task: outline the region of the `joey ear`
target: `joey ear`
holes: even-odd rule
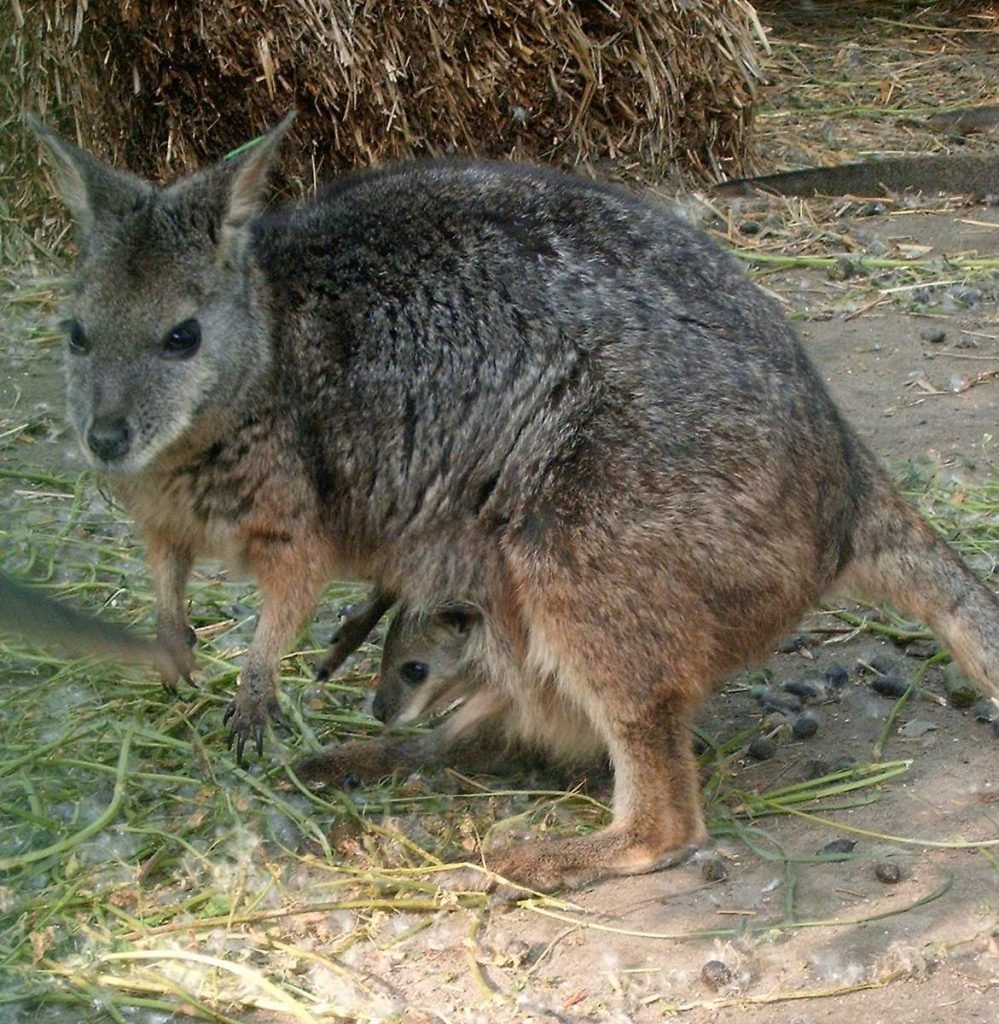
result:
[[[481,608],[471,602],[455,601],[436,607],[431,614],[430,619],[433,627],[454,636],[465,637],[476,626],[481,622],[484,616]]]
[[[106,166],[90,153],[50,130],[35,115],[25,112],[24,119],[46,150],[59,193],[72,214],[82,237],[86,238],[101,219],[108,217],[117,218],[140,205],[153,191],[152,186],[129,172],[116,170]]]
[[[232,175],[223,226],[224,231],[238,231],[263,208],[268,173],[280,142],[287,132],[296,116],[296,111],[292,110],[272,129],[226,160],[238,160],[238,165]]]

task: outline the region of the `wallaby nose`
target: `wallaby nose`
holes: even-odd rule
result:
[[[388,723],[390,713],[390,709],[386,706],[386,702],[380,692],[376,692],[372,706],[372,712],[375,717],[384,724]]]
[[[122,418],[94,420],[87,433],[87,444],[96,457],[105,462],[111,462],[121,459],[130,449],[130,431],[126,421]]]

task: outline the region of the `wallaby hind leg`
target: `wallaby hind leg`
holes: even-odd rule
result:
[[[999,697],[999,602],[994,595],[876,468],[876,475],[861,508],[852,537],[852,556],[834,582],[834,590],[869,599],[888,601],[904,613],[926,623],[948,649],[958,664],[993,698]]]
[[[610,726],[609,748],[614,771],[613,819],[609,826],[592,834],[528,842],[484,854],[487,869],[507,879],[538,891],[581,886],[604,877],[646,873],[682,862],[707,839],[690,731],[692,710],[669,696],[656,707],[648,704],[641,709],[641,719],[633,724],[618,721]]]
[[[325,656],[316,669],[315,676],[318,681],[328,679],[365,640],[375,626],[395,602],[395,598],[375,588],[360,608],[345,615],[330,641],[330,645]]]

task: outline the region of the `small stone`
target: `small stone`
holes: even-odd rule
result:
[[[858,670],[863,674],[886,674],[898,668],[898,658],[888,653],[878,653],[867,660],[858,661]]]
[[[731,984],[733,979],[732,971],[722,962],[718,960],[710,960],[702,966],[701,977],[704,984],[713,991],[717,991]]]
[[[876,200],[873,200],[857,205],[853,213],[855,217],[868,217],[883,216],[886,211],[885,204]]]
[[[496,966],[518,968],[523,967],[528,961],[532,953],[532,949],[529,943],[520,939],[512,939],[502,942],[492,950],[492,961]]]
[[[768,760],[774,757],[777,752],[777,744],[774,740],[764,736],[757,736],[750,743],[747,749],[748,755],[755,760],[760,761]]]
[[[819,726],[819,721],[817,716],[812,712],[807,711],[795,717],[792,721],[792,731],[795,738],[800,739],[807,739],[812,737],[818,732]]]
[[[930,732],[936,731],[937,727],[935,724],[924,719],[916,719],[908,721],[898,728],[898,735],[907,739],[918,739]]]
[[[765,667],[758,669],[752,670],[746,673],[741,677],[746,685],[750,686],[756,696],[762,692],[771,681],[773,677],[773,673],[771,669]]]
[[[844,281],[856,275],[859,271],[858,265],[847,257],[839,256],[827,267],[826,274],[828,279],[832,281]]]
[[[874,866],[874,873],[877,879],[885,884],[894,885],[901,881],[902,877],[902,871],[898,864],[888,861],[879,861]]]
[[[906,644],[904,648],[904,653],[906,656],[921,660],[925,660],[938,653],[939,649],[938,645],[932,640],[914,640]]]
[[[901,649],[906,657],[913,657],[917,658],[924,663],[927,657],[931,657],[935,654],[939,653],[940,647],[935,640],[911,640]]]
[[[954,284],[946,289],[945,295],[955,300],[957,303],[966,308],[970,308],[976,305],[982,300],[983,294],[981,290],[972,286],[961,284]]]
[[[925,341],[932,344],[941,344],[946,341],[946,331],[941,327],[928,327],[920,331],[920,338]]]
[[[976,704],[981,695],[969,678],[960,671],[954,664],[950,663],[943,668],[944,685],[948,701],[951,706],[961,709],[968,708]]]
[[[834,770],[830,762],[820,758],[816,758],[808,761],[804,764],[803,776],[806,781],[810,781],[831,774]]]
[[[808,761],[805,766],[805,778],[809,780],[820,778],[829,775],[850,770],[856,767],[856,761],[852,757],[843,756],[831,762],[820,758]]]
[[[773,712],[761,720],[761,734],[772,740],[778,745],[789,741],[793,735],[791,723],[786,714],[782,712]]]
[[[747,236],[754,236],[759,234],[761,230],[761,225],[754,221],[745,221],[739,224],[738,229],[741,234]]]

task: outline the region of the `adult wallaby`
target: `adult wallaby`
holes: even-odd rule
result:
[[[520,882],[543,889],[660,868],[706,838],[688,727],[695,709],[729,673],[768,654],[777,639],[833,586],[888,601],[930,625],[968,672],[992,695],[999,693],[999,608],[993,596],[898,493],[839,413],[779,308],[697,229],[662,205],[574,177],[524,166],[470,162],[420,162],[346,176],[314,198],[263,213],[266,172],[288,119],[242,155],[162,188],[111,168],[35,123],[79,230],[80,255],[68,314],[69,413],[91,462],[104,471],[146,536],[156,585],[162,640],[174,654],[174,675],[193,670],[184,614],[184,585],[195,556],[213,553],[258,575],[264,606],[229,719],[239,752],[276,706],[277,665],[333,574],[364,578],[417,611],[465,601],[484,612],[468,653],[496,683],[463,702],[454,728],[467,730],[511,708],[545,738],[580,729],[607,750],[616,775],[612,824],[593,834],[523,844],[489,855],[488,866]],[[321,756],[306,762],[311,779],[331,781]]]

